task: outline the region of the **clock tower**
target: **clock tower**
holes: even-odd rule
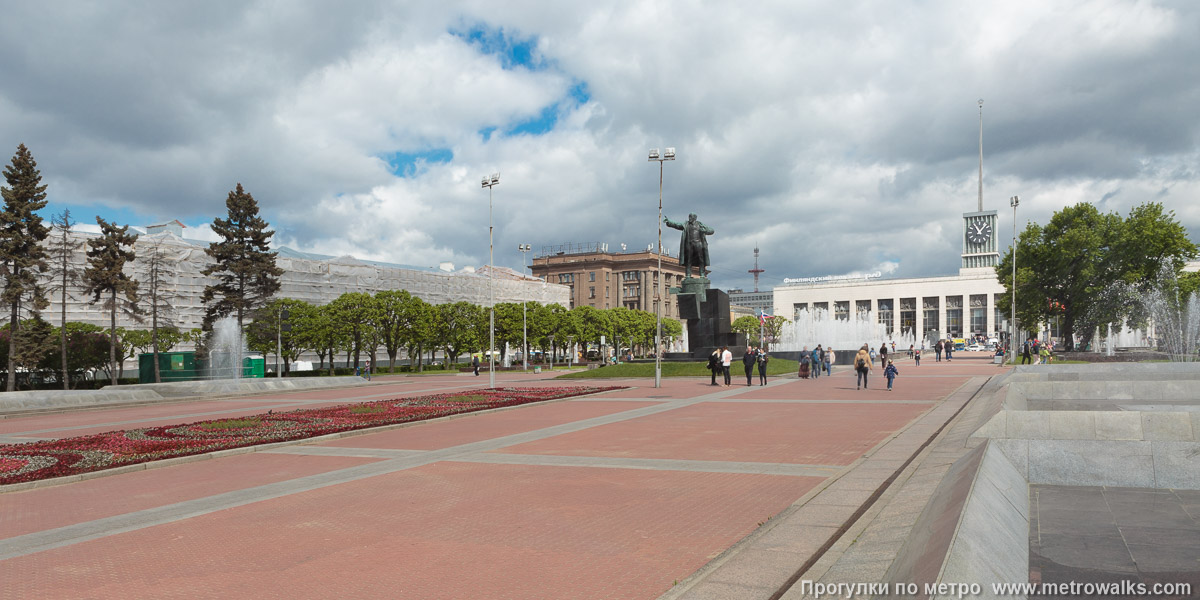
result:
[[[977,212],[963,213],[964,225],[962,259],[960,274],[984,271],[993,271],[999,260],[997,238],[997,211],[983,211],[983,142],[982,111],[983,101],[981,98],[978,102],[979,110],[979,179]]]
[[[963,214],[964,223],[961,270],[987,269],[992,271],[999,262],[999,256],[997,238],[997,210],[987,211],[969,212]]]

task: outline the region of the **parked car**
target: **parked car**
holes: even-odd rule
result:
[[[972,344],[966,347],[966,351],[973,352],[979,352],[987,350],[983,345],[977,344]]]

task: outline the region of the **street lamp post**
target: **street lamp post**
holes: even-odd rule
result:
[[[527,322],[526,314],[527,308],[527,302],[523,300],[522,304],[523,308],[523,345],[522,349],[523,363],[523,370],[528,372],[528,361]],[[520,244],[519,249],[523,256],[523,275],[526,268],[526,255],[531,249],[531,245],[527,244]]]
[[[490,297],[489,326],[489,386],[495,388],[495,350],[494,327],[494,308],[495,304],[494,283],[494,263],[492,201],[492,188],[499,183],[499,174],[498,172],[482,178],[482,187],[489,189],[489,289]]]
[[[660,292],[663,283],[662,268],[662,228],[663,218],[662,214],[663,162],[675,160],[675,148],[667,147],[660,157],[659,149],[655,148],[649,151],[648,162],[656,161],[660,163],[660,182],[657,225],[658,229],[658,244],[657,251],[658,255],[657,280],[654,284],[654,291],[656,322],[655,351],[655,388],[661,388],[661,363],[662,345],[661,341],[662,329],[662,296]]]
[[[1019,204],[1019,197],[1014,195],[1010,200],[1010,205],[1014,211],[1012,254],[1013,269],[1012,274],[1011,299],[1012,301],[1010,331],[1010,349],[1009,353],[1013,364],[1015,365],[1016,336],[1017,330],[1015,315],[1016,270],[1017,250],[1017,208]]]

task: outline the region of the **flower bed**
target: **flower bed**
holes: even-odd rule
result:
[[[195,422],[186,424],[125,430],[71,438],[0,446],[0,485],[79,474],[164,459],[256,445],[302,439],[342,432],[568,397],[623,388],[608,387],[499,388],[352,404]]]

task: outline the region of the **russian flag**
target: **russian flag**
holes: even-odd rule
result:
[[[766,315],[764,311],[760,310],[759,315],[760,324],[765,325],[767,319],[772,318],[771,316]]]

